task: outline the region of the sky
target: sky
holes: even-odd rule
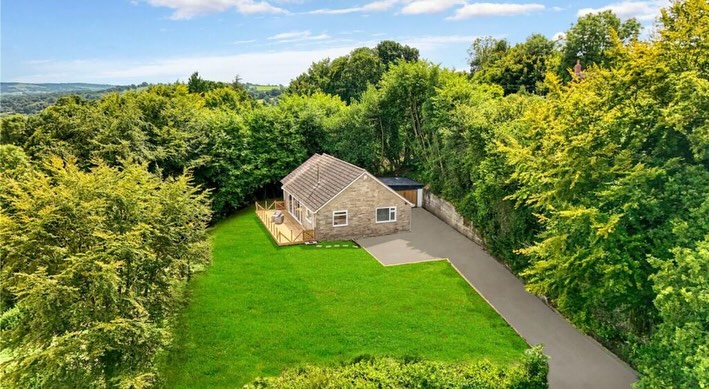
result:
[[[492,36],[516,43],[537,32],[556,39],[583,14],[610,9],[622,18],[636,17],[650,32],[661,7],[666,6],[668,0],[627,1],[597,0],[580,1],[558,0],[539,0],[527,2],[479,2],[468,0],[339,0],[335,1],[297,0],[3,0],[0,4],[0,80],[4,82],[84,82],[122,85],[129,84],[184,81],[196,70],[205,79],[232,81],[237,74],[244,82],[286,85],[315,61],[341,56],[358,47],[372,47],[382,40],[395,40],[418,48],[423,58],[449,68],[466,69],[467,50],[475,37]]]

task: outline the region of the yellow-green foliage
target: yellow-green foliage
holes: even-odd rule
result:
[[[695,344],[709,328],[707,320],[693,321],[690,315],[675,316],[669,310],[663,294],[667,276],[661,276],[680,253],[694,250],[709,231],[709,131],[709,66],[709,4],[703,0],[689,0],[673,4],[664,14],[657,40],[616,47],[615,54],[621,59],[614,68],[592,68],[566,86],[550,77],[550,92],[545,102],[527,111],[521,127],[504,131],[497,145],[513,170],[509,180],[520,186],[510,198],[535,210],[543,229],[537,240],[518,251],[531,259],[531,266],[524,271],[530,291],[550,297],[563,313],[582,329],[593,332],[623,355],[640,360],[656,360],[642,365],[656,379],[644,381],[650,388],[672,382],[679,387],[693,387],[700,372],[706,372],[706,351],[699,350],[677,359],[667,358],[669,350],[677,351]],[[683,278],[672,281],[680,288],[705,283],[695,270],[682,266]],[[693,335],[668,330],[685,324],[686,319],[692,321]],[[696,313],[707,311],[707,302],[691,305]],[[643,347],[659,325],[660,330],[652,339],[648,348]],[[697,262],[706,261],[706,256],[698,255]]]
[[[515,388],[536,389],[547,388],[548,361],[539,347],[527,350],[521,362],[509,367],[501,367],[486,361],[470,363],[448,363],[419,360],[410,361],[390,358],[371,358],[365,357],[357,359],[351,363],[335,367],[309,366],[289,370],[277,377],[258,379],[243,388],[248,389],[263,389],[270,388],[293,389],[319,388],[326,389],[397,388],[440,388],[452,389],[456,388],[479,389],[511,389]]]
[[[0,152],[0,208],[0,293],[2,312],[0,319],[0,350],[9,353],[1,365],[3,386],[20,388],[39,387],[105,387],[110,386],[143,387],[154,381],[153,358],[169,339],[167,324],[178,305],[181,285],[190,276],[192,267],[209,261],[209,248],[205,228],[210,216],[206,195],[197,192],[188,175],[164,180],[148,171],[144,165],[128,164],[119,169],[100,164],[87,171],[80,170],[73,159],[65,161],[55,156],[33,170],[19,164],[6,163],[8,153]],[[14,146],[0,146],[3,150]]]

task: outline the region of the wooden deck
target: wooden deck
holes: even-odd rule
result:
[[[315,235],[313,230],[305,230],[285,209],[283,201],[274,201],[262,204],[256,203],[255,206],[257,215],[261,221],[268,230],[276,243],[280,246],[293,245],[315,240]],[[275,224],[270,217],[277,211],[281,211],[284,216],[284,222],[280,224]]]

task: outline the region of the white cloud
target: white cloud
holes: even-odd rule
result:
[[[206,79],[217,80],[228,82],[237,74],[245,81],[257,83],[279,83],[286,84],[309,67],[312,62],[344,55],[359,46],[347,46],[308,50],[290,50],[229,55],[196,56],[164,58],[148,60],[106,60],[96,59],[42,62],[27,66],[28,75],[15,77],[18,82],[64,82],[68,81],[117,84],[127,84],[144,82],[173,82],[177,80],[186,80],[193,71],[199,71],[200,75]]]
[[[599,8],[587,8],[579,9],[576,16],[583,16],[590,13],[595,13],[609,10],[622,19],[633,18],[644,21],[651,21],[656,19],[660,14],[661,8],[669,6],[669,0],[652,0],[648,1],[624,1],[607,5]]]
[[[565,32],[557,32],[552,36],[551,40],[556,42],[557,41],[564,40],[566,39],[566,35]]]
[[[23,74],[12,76],[13,81],[22,82],[82,82],[116,84],[116,85],[146,82],[173,82],[177,80],[186,80],[194,71],[198,71],[203,78],[228,82],[238,75],[247,82],[287,84],[292,79],[308,69],[311,63],[327,58],[333,58],[344,55],[359,47],[372,47],[378,43],[378,39],[366,38],[361,40],[303,40],[290,44],[288,49],[281,50],[222,55],[198,55],[179,57],[132,59],[95,59],[57,60],[44,58],[25,62]],[[451,50],[447,47],[458,45],[468,46],[476,37],[472,35],[427,35],[402,37],[392,36],[390,38],[420,49],[423,57],[435,61]],[[271,42],[275,44],[285,40],[317,37],[321,35],[313,35],[306,31],[295,31],[274,35]],[[330,46],[325,48],[302,48],[315,43]],[[461,56],[460,61],[450,65],[465,67],[465,59]]]
[[[395,5],[401,2],[401,0],[378,0],[363,5],[358,7],[341,8],[331,9],[318,9],[306,12],[309,14],[338,15],[341,14],[347,14],[361,12],[380,12],[385,11],[391,9]]]
[[[330,34],[322,33],[318,35],[313,35],[310,31],[306,30],[307,31],[297,31],[281,33],[272,36],[267,38],[269,40],[277,41],[277,43],[285,43],[292,42],[307,41],[324,40],[330,38]]]
[[[401,1],[397,0],[380,0],[378,1],[374,1],[366,4],[362,7],[364,11],[385,11],[389,9]]]
[[[276,7],[265,1],[245,0],[145,0],[150,5],[156,7],[166,7],[174,10],[170,18],[174,20],[186,20],[196,16],[227,11],[229,9],[233,8],[238,12],[246,15],[267,13],[268,14],[278,14],[287,13],[286,9]]]
[[[465,4],[464,0],[417,0],[408,4],[402,8],[401,13],[410,15],[415,14],[426,14],[442,12],[456,5]]]
[[[447,19],[456,20],[460,20],[482,16],[508,16],[531,13],[544,10],[546,6],[536,3],[470,3],[456,10],[455,15]]]
[[[472,35],[431,35],[433,36],[407,37],[396,39],[403,43],[417,48],[423,51],[430,50],[451,44],[463,43],[470,44],[480,36]]]
[[[273,36],[267,38],[267,39],[272,40],[282,40],[307,37],[311,35],[310,31],[298,31],[296,32],[292,32],[280,33]]]

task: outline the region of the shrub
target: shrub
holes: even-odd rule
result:
[[[455,388],[482,389],[536,389],[547,388],[548,359],[543,353],[540,345],[528,350],[518,363],[507,367],[495,365],[486,360],[474,362],[452,363],[419,360],[412,358],[404,359],[365,357],[356,358],[351,362],[335,367],[309,366],[288,370],[277,377],[259,378],[244,388],[251,389],[279,388],[288,389],[319,388]]]

